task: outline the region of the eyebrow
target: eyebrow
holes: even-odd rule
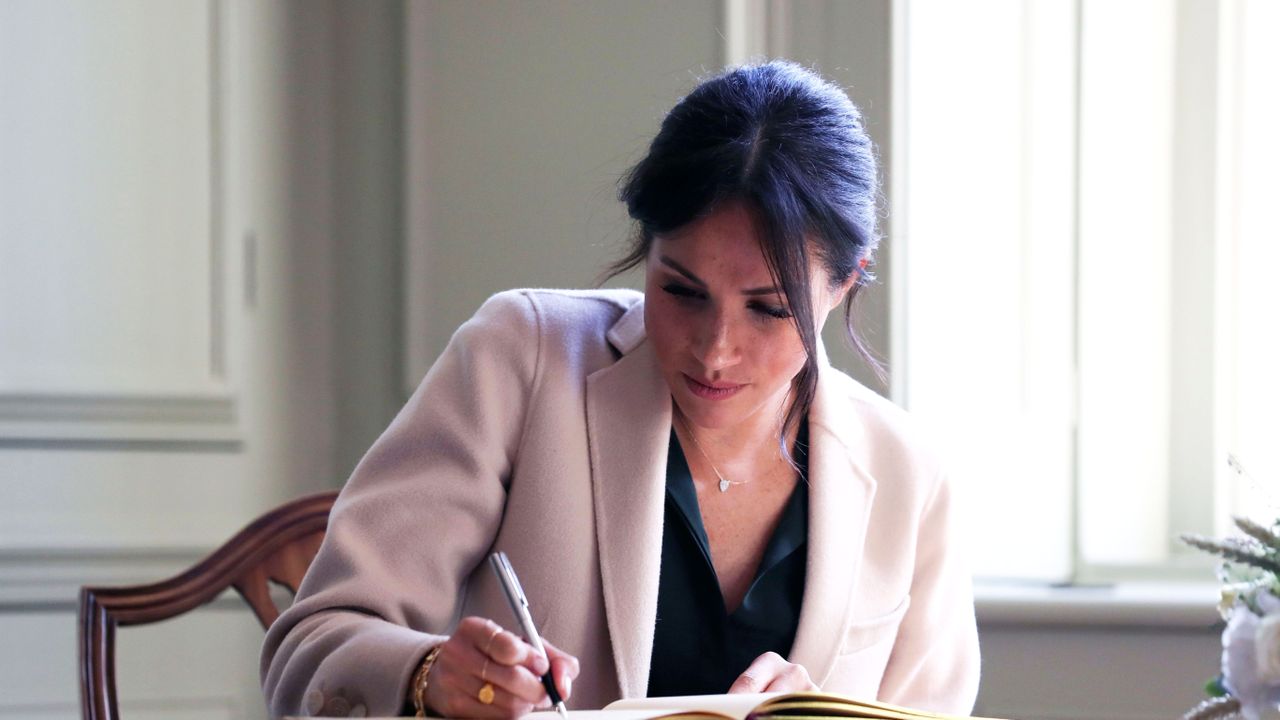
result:
[[[662,264],[667,266],[675,271],[697,286],[702,289],[707,289],[707,284],[690,271],[674,260],[664,255],[660,255],[659,259]],[[741,294],[751,296],[782,294],[776,286],[762,286],[762,287],[744,289]]]

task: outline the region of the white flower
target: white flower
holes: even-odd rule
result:
[[[1218,606],[1219,613],[1223,620],[1229,620],[1232,611],[1244,592],[1248,591],[1249,583],[1234,582],[1224,584],[1220,589],[1220,600]]]
[[[1264,615],[1260,618],[1245,603],[1237,603],[1232,609],[1223,638],[1222,670],[1224,687],[1241,702],[1241,714],[1248,720],[1280,720],[1280,623],[1280,600],[1265,592],[1261,592],[1254,598]]]
[[[1261,592],[1265,592],[1272,586],[1272,578],[1264,576],[1224,583],[1220,588],[1220,601],[1218,605],[1218,611],[1224,621],[1229,620],[1232,611],[1238,601],[1254,602],[1253,598]]]
[[[1280,614],[1269,614],[1258,621],[1255,636],[1255,654],[1257,675],[1260,681],[1269,685],[1280,685]]]

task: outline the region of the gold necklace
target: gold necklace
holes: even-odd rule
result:
[[[720,492],[725,494],[731,485],[744,485],[751,481],[732,481],[725,478],[714,464],[701,446],[695,435],[686,421],[681,416],[679,419],[689,437],[693,440],[695,447],[701,456],[708,462],[719,481],[718,486]]]

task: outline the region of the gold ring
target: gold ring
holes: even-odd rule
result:
[[[486,671],[487,673],[487,667],[490,661],[490,659],[487,655],[484,659],[480,676],[483,681],[487,682]]]
[[[488,638],[484,651],[485,656],[489,656],[492,644],[497,635],[502,632],[502,627],[495,624],[493,631]]]
[[[494,701],[495,693],[494,686],[490,682],[485,682],[481,687],[477,693],[477,700],[484,705],[490,705]]]

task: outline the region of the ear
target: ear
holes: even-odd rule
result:
[[[861,278],[869,262],[869,256],[864,256],[857,262],[857,267],[841,285],[833,291],[833,295],[830,301],[829,313],[842,303],[844,299]]]
[[[851,272],[850,276],[837,287],[832,289],[828,302],[827,313],[829,313],[837,308],[861,277],[861,269]],[[865,266],[860,265],[860,268]]]

